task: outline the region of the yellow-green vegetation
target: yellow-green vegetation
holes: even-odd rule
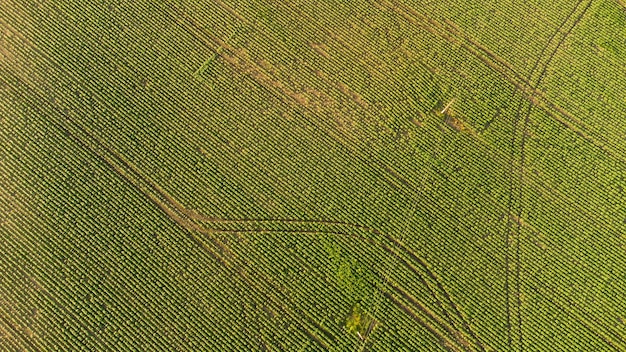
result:
[[[373,330],[377,324],[374,318],[361,308],[359,304],[356,304],[353,308],[351,313],[347,318],[345,323],[345,327],[348,332],[357,335],[360,339],[365,340]]]
[[[623,0],[350,0],[249,0],[0,0],[0,351],[326,351],[626,351],[626,18]]]

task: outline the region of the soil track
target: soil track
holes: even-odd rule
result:
[[[284,219],[243,219],[239,220],[217,219],[206,217],[186,208],[155,183],[148,178],[130,162],[110,148],[101,140],[60,109],[47,103],[51,109],[63,117],[62,122],[54,123],[56,127],[82,147],[96,155],[149,199],[170,218],[183,228],[189,231],[193,239],[210,255],[224,266],[233,268],[232,259],[234,255],[226,245],[218,240],[217,234],[266,233],[321,234],[346,236],[365,241],[370,244],[381,248],[393,256],[401,256],[391,248],[390,244],[397,246],[404,252],[409,253],[411,259],[418,256],[398,242],[374,229],[359,225],[336,221],[312,220],[308,221]],[[303,325],[303,331],[324,348],[328,348],[334,339],[332,333],[317,323],[296,306],[292,305],[293,317],[304,317],[306,323],[322,333],[327,339],[323,340]],[[434,287],[438,290],[444,288],[435,274],[431,271],[424,261],[420,259],[417,264],[427,273],[427,277],[438,282],[429,286],[430,291]],[[461,346],[468,343],[464,337],[469,332],[454,329],[455,333],[448,337],[460,341]],[[250,281],[250,277],[263,277],[260,273],[248,274],[239,270],[240,274],[251,287],[255,287],[255,282]],[[244,224],[253,225],[253,229],[231,228],[220,228],[220,225],[241,225]],[[448,299],[447,304],[453,307],[454,312],[460,312],[445,290],[439,293]],[[331,226],[330,230],[322,231],[307,228],[313,225]],[[216,247],[216,251],[207,245],[196,233],[205,235],[210,244]],[[265,279],[270,292],[281,292],[280,288],[273,286]],[[296,225],[297,228],[275,229],[276,225],[286,225]],[[463,316],[456,317],[464,322],[464,327],[470,328]],[[476,350],[485,350],[479,341]],[[41,92],[32,92],[42,100]],[[364,236],[363,233],[369,233],[375,237]],[[275,304],[280,305],[280,301],[276,299]],[[29,86],[27,82],[21,82],[25,86]],[[37,89],[31,86],[31,90]],[[475,336],[472,330],[471,335]]]
[[[521,219],[522,205],[522,177],[524,161],[522,156],[517,172],[515,166],[514,157],[516,148],[520,115],[522,111],[523,101],[519,102],[513,121],[513,131],[510,152],[510,168],[509,200],[507,210],[508,218],[504,232],[505,256],[505,292],[507,304],[507,344],[512,351],[513,340],[512,309],[516,314],[516,334],[518,338],[518,348],[523,349],[522,340],[523,341],[520,293],[520,237],[520,222],[518,224],[514,246],[515,246],[514,267],[515,274],[514,281],[516,302],[514,306],[511,299],[511,277],[510,270],[512,254],[510,252],[513,223],[513,215],[517,219]],[[532,78],[539,66],[552,42],[567,24],[578,9],[584,0],[580,0],[568,14],[550,37],[543,48],[529,74],[527,81],[532,83]],[[545,63],[541,73],[544,73],[563,40],[567,37],[568,31],[561,39],[552,51]],[[521,145],[522,155],[526,137],[526,131],[528,122],[526,117],[522,130]],[[515,179],[518,183],[517,205],[514,197]],[[541,76],[532,86],[535,92],[541,81]],[[513,98],[517,95],[518,89],[516,88],[513,93]],[[570,27],[570,31],[576,25],[577,21]],[[517,180],[514,174],[519,173]],[[519,209],[514,211],[515,206]]]
[[[153,202],[175,221],[182,221],[188,229],[210,235],[217,233],[237,233],[246,231],[225,228],[219,229],[207,229],[197,222],[217,222],[224,225],[233,224],[252,223],[257,224],[261,222],[276,222],[291,223],[295,225],[303,225],[303,221],[284,219],[254,219],[232,220],[222,220],[203,216],[193,210],[188,209],[164,192],[162,188],[155,184],[151,187],[145,187],[145,183],[142,190],[147,191],[152,194],[151,198]],[[312,224],[321,224],[342,227],[347,226],[359,231],[372,232],[372,229],[357,225],[331,221],[312,221]],[[129,170],[124,167],[115,170],[121,175],[127,178],[132,178],[136,177],[135,181],[141,183],[147,181],[141,179],[141,173],[137,170]],[[411,187],[410,183],[397,173],[391,168],[385,166],[392,179],[404,187]],[[456,311],[456,306],[445,292],[444,288],[433,273],[427,274],[427,276],[434,280],[438,289],[442,291]],[[267,78],[261,74],[256,74],[256,78],[271,83]],[[119,167],[120,163],[128,162],[123,159],[112,162]],[[88,134],[88,131],[82,130],[81,134]],[[428,271],[428,267],[424,263],[424,268]],[[289,96],[292,95],[287,92],[282,92]],[[297,101],[297,97],[290,96]],[[251,230],[257,232],[264,230]],[[216,259],[220,258],[222,257],[217,255]],[[457,309],[458,316],[461,316]],[[115,169],[115,165],[110,166]],[[411,256],[411,254],[405,253],[407,255]],[[75,127],[79,128],[79,124]],[[399,245],[394,243],[396,247]],[[402,251],[402,247],[398,247]]]

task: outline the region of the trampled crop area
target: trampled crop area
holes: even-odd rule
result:
[[[247,1],[225,0],[0,0],[0,351],[56,351],[621,351],[626,350],[626,17],[626,4],[619,0],[462,0]]]

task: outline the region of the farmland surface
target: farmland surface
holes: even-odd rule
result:
[[[626,351],[626,4],[620,0],[283,0],[0,0],[0,351]]]

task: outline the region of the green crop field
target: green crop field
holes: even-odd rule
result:
[[[626,3],[622,0],[283,0],[0,0],[0,351],[626,351]]]

